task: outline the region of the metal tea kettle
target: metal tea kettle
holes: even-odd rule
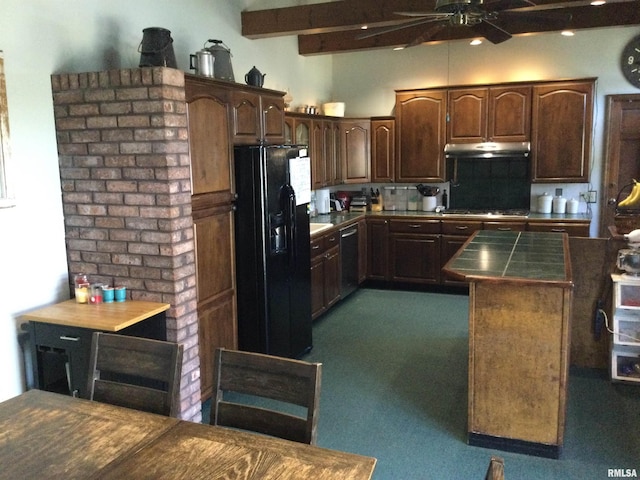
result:
[[[209,39],[208,42],[214,44],[206,48],[214,56],[214,64],[213,68],[214,74],[213,76],[218,79],[230,81],[235,81],[231,60],[231,53],[229,48],[221,40]]]
[[[207,49],[203,49],[193,54],[190,55],[190,69],[195,70],[195,74],[210,77],[214,77],[214,58],[212,53]],[[193,64],[195,59],[195,65]]]
[[[264,82],[264,78],[267,74],[263,74],[254,66],[245,76],[245,82],[249,85],[260,87],[262,87]]]

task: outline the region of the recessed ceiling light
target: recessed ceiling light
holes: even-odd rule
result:
[[[482,44],[482,40],[480,39],[473,39],[469,44],[474,46]]]
[[[590,2],[590,5],[595,6],[599,6],[604,4],[607,2],[604,0],[594,0]]]
[[[566,36],[573,36],[576,34],[573,31],[569,30],[565,30],[561,32],[561,35]]]
[[[360,27],[363,31],[364,30],[368,29],[368,25],[363,25]]]
[[[398,46],[400,47],[395,47],[394,46],[393,51],[397,51],[404,50],[405,47],[403,46]]]

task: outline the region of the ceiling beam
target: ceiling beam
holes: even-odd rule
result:
[[[356,37],[361,34],[361,30],[343,31],[298,36],[299,51],[300,55],[312,55],[398,47],[407,45],[425,31],[429,24],[421,26],[412,27],[365,39],[358,40]],[[640,25],[640,1],[630,1],[630,2],[606,4],[598,7],[577,7],[563,8],[562,13],[572,13],[572,19],[566,28],[574,30],[615,26]],[[445,28],[436,34],[432,39],[424,43],[429,43],[470,38],[475,38],[479,35],[472,30],[463,26]],[[508,31],[513,34],[519,34],[554,31],[559,27],[536,23],[510,21]]]
[[[393,12],[402,11],[422,11],[429,12],[434,11],[436,0],[343,0],[337,1],[298,6],[241,12],[242,30],[242,35],[251,39],[279,36],[325,33],[359,29],[363,24],[372,27],[388,26],[396,24],[404,19]],[[586,5],[588,0],[536,0],[536,5],[541,7],[546,6],[550,8],[559,3],[563,6],[570,5]]]

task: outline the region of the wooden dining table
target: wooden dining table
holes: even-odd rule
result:
[[[316,479],[349,480],[370,479],[377,461],[373,458],[245,432],[181,420],[39,390],[31,390],[0,404],[0,479],[54,478],[77,479],[261,479]]]

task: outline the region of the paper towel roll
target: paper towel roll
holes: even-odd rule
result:
[[[330,213],[330,189],[320,189],[316,191],[316,209],[319,214],[326,214]]]

